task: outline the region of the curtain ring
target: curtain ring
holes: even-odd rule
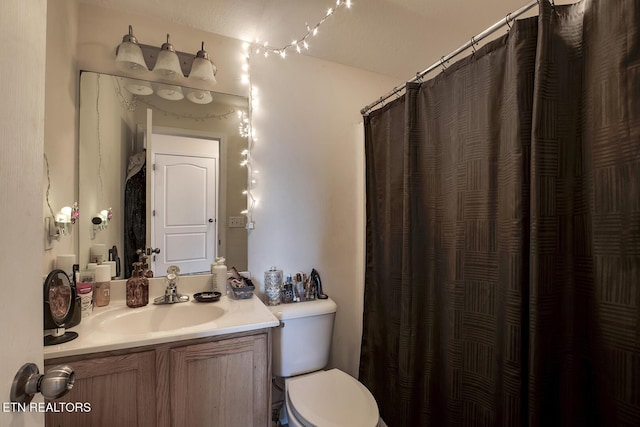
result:
[[[475,40],[474,36],[472,36],[471,39],[471,45],[473,52],[474,55],[476,52],[475,44],[476,46],[477,42]]]
[[[445,65],[444,56],[442,56],[440,60],[440,63],[443,68],[443,71],[445,71],[447,67]]]
[[[512,30],[510,29],[512,28],[510,24],[511,17],[511,13],[508,13],[506,16],[505,21],[506,19],[506,25],[508,26],[508,30]]]
[[[416,75],[416,82],[421,83],[422,83],[422,77],[423,77],[420,72],[417,72]]]
[[[401,89],[397,87],[394,89],[394,93],[396,97],[396,99],[399,99],[400,97],[399,92],[400,94]]]

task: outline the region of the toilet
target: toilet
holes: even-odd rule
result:
[[[337,305],[330,299],[289,304],[268,307],[281,322],[280,327],[274,329],[272,347],[272,374],[285,379],[285,395],[281,419],[286,421],[290,427],[376,427],[380,423],[377,403],[367,388],[353,377],[338,369],[324,370],[328,361],[334,321]]]

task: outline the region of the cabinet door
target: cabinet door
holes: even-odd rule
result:
[[[90,403],[90,412],[46,412],[45,421],[47,427],[126,426],[156,426],[156,402],[155,352],[147,351],[127,355],[85,359],[68,363],[75,370],[75,384],[69,393],[55,402]],[[46,366],[53,366],[58,363],[51,363]]]
[[[269,425],[270,383],[268,364],[268,340],[266,334],[262,334],[176,348],[170,350],[170,378],[171,422],[172,426],[244,427],[255,426],[265,427]]]

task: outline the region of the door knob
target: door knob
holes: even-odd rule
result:
[[[214,221],[214,220],[210,218],[209,220],[208,218],[208,222],[210,223],[213,223]]]
[[[37,366],[33,363],[28,363],[23,365],[16,375],[13,382],[10,394],[10,398],[12,402],[25,403],[30,403],[36,393],[41,393],[47,399],[57,399],[63,396],[71,390],[75,381],[75,372],[69,365],[58,365],[51,368],[44,374],[40,374]]]

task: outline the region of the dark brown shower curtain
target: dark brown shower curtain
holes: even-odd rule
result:
[[[359,377],[377,399],[382,417],[390,427],[419,426],[640,426],[640,1],[584,0],[574,6],[554,6],[541,1],[540,16],[516,22],[509,33],[448,68],[427,82],[408,84],[406,94],[365,118],[367,219],[364,327]]]

